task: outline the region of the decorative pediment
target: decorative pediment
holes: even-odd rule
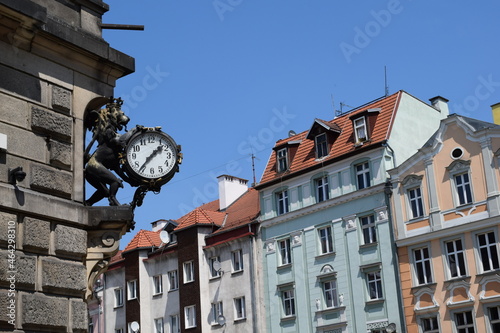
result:
[[[467,305],[474,304],[474,298],[470,292],[470,283],[462,280],[462,281],[453,282],[448,285],[447,289],[449,292],[449,299],[446,305],[451,308],[461,307]]]
[[[421,174],[420,176],[414,175],[407,175],[403,180],[401,184],[403,185],[403,187],[407,188],[420,186],[422,182],[423,177]]]
[[[454,174],[462,172],[469,170],[471,161],[458,160],[454,160],[446,169],[447,169],[449,173]]]
[[[416,300],[414,308],[414,312],[420,313],[437,312],[439,309],[439,305],[434,297],[434,290],[430,288],[426,287],[421,289],[420,289],[414,293]]]
[[[479,282],[481,290],[479,298],[481,302],[493,302],[500,301],[500,275],[497,274],[492,276],[484,276]]]

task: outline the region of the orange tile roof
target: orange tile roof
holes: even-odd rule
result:
[[[124,259],[122,256],[122,252],[124,251],[120,250],[111,258],[109,263],[110,265],[120,261]]]
[[[257,188],[262,188],[264,184],[301,171],[335,160],[347,154],[366,149],[370,147],[381,143],[388,139],[392,120],[397,108],[398,102],[403,91],[398,91],[397,93],[364,105],[351,112],[342,115],[330,121],[316,120],[329,125],[333,129],[341,131],[331,146],[328,156],[320,160],[316,159],[314,143],[314,139],[305,139],[310,129],[285,139],[278,140],[274,146],[280,146],[292,141],[295,142],[300,141],[300,144],[294,157],[289,166],[288,171],[281,173],[277,173],[276,164],[276,154],[272,152],[260,182]],[[351,118],[368,110],[380,108],[374,127],[371,130],[369,141],[367,141],[360,147],[355,147],[355,143],[353,123]]]
[[[190,227],[196,225],[210,225],[221,226],[226,216],[226,212],[219,212],[217,207],[217,211],[206,209],[207,208],[212,208],[212,206],[203,205],[203,206],[196,208],[176,221],[178,225],[174,230],[176,231]],[[205,206],[205,208],[201,207]]]
[[[132,250],[140,248],[158,247],[162,244],[159,235],[160,230],[156,232],[145,230],[140,230],[128,244],[126,248],[123,251],[123,253]]]

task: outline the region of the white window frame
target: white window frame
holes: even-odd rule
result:
[[[453,176],[453,183],[454,181],[456,200],[457,206],[467,205],[474,202],[472,185],[471,178],[469,172],[465,172],[461,173],[455,174]],[[463,198],[463,200],[460,199]]]
[[[179,288],[178,271],[179,270],[174,270],[167,272],[168,276],[169,286],[169,291],[173,291],[178,289]]]
[[[333,231],[331,226],[322,226],[324,227],[320,227],[317,229],[318,235],[318,245],[319,249],[318,251],[320,255],[322,255],[329,254],[334,252]]]
[[[315,144],[316,158],[319,159],[326,157],[329,153],[328,146],[328,142],[326,133],[322,133],[315,136]]]
[[[354,165],[354,169],[355,173],[357,190],[359,190],[370,187],[371,185],[371,180],[370,163],[367,161],[360,163]]]
[[[281,290],[281,296],[282,304],[283,318],[285,318],[294,317],[296,313],[295,304],[295,296],[294,289],[292,288],[289,288]]]
[[[163,293],[163,282],[162,275],[156,275],[152,277],[153,283],[153,296],[159,295]]]
[[[245,298],[243,295],[242,297],[238,297],[233,299],[234,309],[234,320],[241,320],[246,318],[246,313]]]
[[[447,275],[449,279],[457,278],[467,276],[467,271],[466,250],[464,246],[464,240],[461,238],[455,238],[451,239],[447,239],[443,240],[443,253],[445,257],[445,265],[447,268]],[[453,245],[451,251],[449,249],[449,244]],[[461,246],[461,250],[458,249],[459,245]],[[454,270],[457,273],[454,277]],[[456,243],[460,241],[460,244]]]
[[[327,309],[335,308],[339,306],[338,296],[337,283],[336,279],[330,279],[322,281],[323,299],[324,304]]]
[[[186,330],[187,329],[196,327],[196,305],[189,305],[191,306],[187,306],[184,308],[185,326]]]
[[[277,169],[278,173],[283,172],[288,170],[288,148],[282,148],[278,150],[277,150],[276,154],[277,164]]]
[[[164,325],[163,318],[155,318],[154,321],[154,333],[164,333]]]
[[[289,205],[288,190],[285,189],[275,193],[276,199],[276,212],[278,216],[285,214],[289,212]]]
[[[243,258],[243,254],[242,249],[237,249],[239,250],[232,251],[231,254],[232,269],[232,273],[235,273],[243,271],[244,267]]]
[[[493,330],[492,326],[495,325],[500,326],[500,304],[487,304],[485,307],[485,315],[487,323],[487,332],[490,333],[495,333],[498,331]],[[498,318],[494,318],[494,320],[491,316],[491,310],[489,310],[493,308],[496,308]]]
[[[132,300],[137,298],[137,279],[133,279],[135,280],[131,280],[127,281],[127,300]]]
[[[414,285],[417,286],[429,284],[434,283],[433,272],[433,265],[431,251],[429,246],[421,246],[412,248],[411,249],[411,258],[413,274],[414,281]],[[419,278],[420,268],[422,269],[421,273],[424,280],[422,283]],[[421,254],[421,258],[417,260],[417,253]],[[425,257],[425,250],[427,250],[427,257]]]
[[[192,261],[188,261],[183,263],[183,280],[184,284],[193,282],[195,281],[194,272],[194,262]]]
[[[471,308],[470,310],[465,310],[453,312],[451,321],[452,321],[455,331],[455,332],[462,333],[460,332],[465,332],[469,333],[469,328],[471,328],[474,330],[471,332],[477,332],[475,326],[474,314]],[[462,319],[465,319],[463,324],[459,325],[457,318],[462,317]],[[470,313],[470,318],[472,322],[464,322],[469,318],[466,318],[468,313]],[[465,331],[461,330],[465,329]]]
[[[437,314],[426,315],[425,317],[423,316],[419,318],[418,319],[419,332],[424,333],[440,333],[440,323],[438,314],[436,313]],[[426,322],[430,323],[429,324],[427,328],[426,327]]]
[[[219,325],[219,321],[218,320],[219,316],[224,315],[223,308],[223,302],[221,301],[216,302],[212,303],[212,320],[211,324],[214,325]]]
[[[356,142],[356,143],[360,143],[368,140],[368,135],[367,131],[366,120],[364,116],[356,119],[354,119],[353,124]],[[363,137],[362,133],[363,134],[365,135]]]
[[[384,299],[384,294],[382,280],[382,274],[381,270],[374,270],[372,271],[368,271],[363,274],[365,274],[367,290],[367,296],[369,301],[380,300]],[[375,289],[375,294],[373,295],[371,291]],[[372,290],[372,287],[376,287],[374,288]]]
[[[474,233],[475,251],[476,254],[478,271],[481,273],[499,270],[500,265],[499,244],[498,235],[495,230],[486,230],[484,231]],[[485,269],[483,258],[483,249],[486,249],[488,256],[488,261],[489,269]],[[486,244],[481,246],[479,239],[479,237],[483,235],[485,236]],[[495,242],[491,243],[487,235],[491,234],[492,233],[495,239]],[[497,265],[497,268],[493,267]]]
[[[116,288],[113,290],[114,294],[114,308],[122,307],[124,305],[123,292],[123,288],[119,287],[120,288]]]
[[[286,238],[284,239],[278,240],[279,260],[279,266],[284,266],[293,264],[292,263],[291,242],[290,238]]]
[[[421,186],[411,188],[406,191],[407,194],[409,218],[412,219],[420,218],[426,215],[425,213]]]
[[[378,241],[376,224],[375,217],[372,213],[371,215],[368,215],[359,217],[359,221],[361,226],[361,231],[362,243],[363,245],[376,244]]]
[[[326,175],[319,177],[314,180],[314,184],[316,192],[316,202],[318,203],[329,200],[330,199],[329,186],[329,180],[327,175]]]
[[[180,328],[179,315],[177,314],[175,315],[171,315],[170,318],[170,333],[180,333]]]

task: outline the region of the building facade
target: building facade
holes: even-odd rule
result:
[[[85,130],[84,121],[86,111],[103,105],[104,96],[112,96],[117,79],[134,71],[134,59],[110,47],[101,35],[101,17],[109,8],[104,2],[92,0],[0,0],[0,301],[0,330],[21,332],[87,332],[88,323],[86,299],[92,296],[88,284],[105,265],[108,258],[117,249],[118,239],[127,229],[134,216],[129,209],[85,206],[84,155]],[[103,239],[103,221],[109,222],[108,237]]]
[[[258,186],[261,207],[260,234],[262,256],[259,269],[263,274],[263,291],[266,316],[266,332],[386,332],[395,327],[399,332],[403,325],[394,242],[391,230],[386,192],[387,171],[414,154],[438,128],[440,121],[448,115],[446,100],[440,97],[432,99],[432,107],[403,91],[394,94],[363,105],[330,121],[316,119],[308,130],[277,142]]]
[[[453,114],[443,121],[434,136],[413,156],[395,169],[389,171],[393,187],[392,208],[395,233],[397,242],[401,281],[407,329],[408,333],[451,332],[484,332],[491,333],[500,331],[500,264],[499,260],[500,182],[499,164],[500,140],[500,126]]]

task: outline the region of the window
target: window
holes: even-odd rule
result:
[[[221,276],[221,272],[220,261],[219,257],[213,257],[211,258],[210,259],[210,277],[213,278],[219,277]]]
[[[330,308],[337,307],[338,305],[337,289],[336,282],[335,280],[331,280],[329,281],[325,281],[322,283],[323,287],[323,291],[325,304],[326,308]]]
[[[277,151],[277,164],[278,172],[283,172],[287,170],[288,170],[288,163],[287,148],[284,148]]]
[[[243,319],[246,318],[245,305],[245,297],[234,298],[234,316],[235,320]]]
[[[326,227],[325,227],[318,229],[318,233],[320,244],[320,254],[325,254],[334,252],[333,251],[333,243],[332,230],[330,226]]]
[[[179,288],[178,279],[178,270],[168,271],[169,287],[169,291],[177,290]]]
[[[223,315],[223,303],[221,302],[215,302],[217,303],[212,303],[212,324],[218,324],[219,322],[218,320],[219,316]]]
[[[154,332],[157,333],[164,333],[163,318],[156,318],[158,319],[154,319]]]
[[[327,138],[326,133],[323,133],[316,136],[315,139],[316,157],[319,159],[328,155],[328,149]]]
[[[288,192],[289,191],[286,190],[276,193],[277,207],[277,214],[280,215],[287,213],[288,213],[289,209],[288,194]]]
[[[234,251],[231,253],[232,263],[232,271],[234,272],[238,272],[243,270],[243,260],[242,249]]]
[[[375,300],[384,298],[383,297],[382,286],[381,273],[380,271],[376,271],[374,272],[370,272],[366,273],[367,284],[368,288],[368,295],[370,300]]]
[[[420,186],[417,188],[409,189],[407,193],[410,206],[411,210],[411,218],[416,218],[424,216],[423,205]]]
[[[460,239],[449,241],[450,242],[445,242],[447,262],[448,266],[449,272],[450,277],[454,278],[455,277],[466,276],[466,269],[464,251],[462,244],[462,240]]]
[[[114,308],[123,306],[123,289],[121,288],[117,288],[115,289],[114,290]]]
[[[162,276],[160,275],[155,275],[157,276],[153,276],[153,295],[163,294]]]
[[[127,281],[127,300],[137,299],[137,280],[133,280],[131,281]]]
[[[196,307],[195,305],[191,305],[184,308],[185,320],[185,328],[191,328],[196,327]]]
[[[491,326],[491,332],[496,333],[496,332],[500,332],[500,306],[495,306],[493,307],[489,307],[487,313],[489,316],[489,323]]]
[[[280,265],[284,265],[291,264],[291,243],[289,238],[288,238],[278,242],[279,249],[280,253]]]
[[[172,315],[174,316],[170,316],[170,333],[180,333],[179,316],[177,315]]]
[[[359,164],[355,166],[357,185],[358,190],[363,189],[370,186],[370,175],[369,164],[370,163],[366,162],[365,163]]]
[[[454,317],[455,321],[455,325],[457,333],[475,333],[474,324],[472,313],[471,311],[466,311],[464,312],[455,313]]]
[[[431,268],[431,262],[428,247],[423,247],[425,248],[421,248],[413,250],[414,258],[414,267],[417,281],[418,285],[427,284],[433,282]]]
[[[115,333],[124,333],[124,329],[122,328],[118,328],[120,329],[115,329]]]
[[[477,235],[479,255],[480,256],[481,264],[482,271],[485,272],[498,269],[499,267],[498,247],[495,234],[494,232],[486,232],[488,233],[479,234]]]
[[[363,117],[354,120],[354,129],[357,143],[362,142],[367,140],[367,135],[365,118]]]
[[[375,224],[375,219],[374,215],[368,215],[370,216],[362,217],[360,218],[361,222],[363,237],[363,243],[365,244],[369,244],[376,243],[377,241],[376,229]]]
[[[293,288],[288,290],[284,290],[281,292],[283,309],[284,317],[290,317],[295,315],[295,305],[294,292]]]
[[[329,189],[328,176],[324,176],[315,180],[316,195],[317,203],[322,202],[329,199]]]
[[[420,324],[422,333],[439,333],[439,327],[437,317],[431,317],[427,318],[421,318],[420,320]]]
[[[191,261],[188,262],[186,262],[183,264],[184,272],[184,283],[194,282],[194,263]]]
[[[454,175],[457,196],[459,205],[462,205],[467,204],[472,202],[472,194],[471,187],[469,179],[469,174],[467,173],[462,173],[464,174]]]

